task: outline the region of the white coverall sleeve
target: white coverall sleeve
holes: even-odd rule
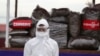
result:
[[[24,56],[31,56],[31,52],[32,50],[30,44],[26,43],[24,47]]]
[[[55,48],[53,52],[53,56],[59,56],[59,48],[57,42],[55,45]]]

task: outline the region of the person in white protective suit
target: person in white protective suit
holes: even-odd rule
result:
[[[30,40],[26,42],[24,49],[24,56],[59,56],[59,50],[58,45],[56,41],[50,38],[49,33],[49,29],[50,31],[48,22],[44,19],[40,19],[37,24],[36,27],[36,37],[31,39]]]

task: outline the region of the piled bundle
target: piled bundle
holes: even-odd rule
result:
[[[34,17],[36,21],[41,20],[39,19],[44,18],[48,20],[50,17],[50,16],[47,10],[43,8],[38,5],[37,6],[33,11],[32,14],[33,19]]]
[[[85,36],[78,36],[73,38],[72,36],[71,39],[69,41],[68,48],[74,49],[87,50],[97,50],[99,45],[99,42],[95,39],[91,37]]]
[[[72,47],[71,43],[77,38],[78,38],[79,34],[80,34],[81,22],[81,18],[79,13],[75,12],[71,12],[68,17],[69,21],[68,28],[68,48],[75,48],[73,47]]]
[[[51,15],[51,19],[50,20],[57,23],[64,23],[64,24],[68,23],[68,19],[67,16],[68,16],[70,12],[68,8],[61,8],[57,9],[53,8],[52,11]]]
[[[80,14],[76,12],[71,12],[68,17],[69,19],[68,30],[69,28],[69,37],[74,37],[79,36],[80,31],[81,21]]]
[[[88,50],[86,49],[91,50],[97,50],[99,46],[99,41],[97,40],[100,40],[99,35],[99,25],[100,27],[99,22],[99,10],[98,10],[94,8],[85,8],[83,11],[83,15],[82,22],[80,19],[81,23],[81,27],[79,28],[81,28],[81,32],[80,36],[76,36],[74,35],[76,37],[72,38],[73,36],[71,38],[69,41],[68,47],[70,48],[77,49],[81,49]]]
[[[51,31],[50,29],[50,34],[51,38],[55,39],[58,43],[59,44],[59,48],[66,48],[67,40],[67,27],[68,19],[66,17],[68,16],[69,12],[70,12],[68,8],[61,8],[57,9],[52,9],[51,17],[49,21],[50,27]]]
[[[60,9],[53,8],[52,11],[51,17],[58,17],[63,16],[67,16],[69,13],[70,12],[68,8],[58,8]]]
[[[99,26],[100,28],[99,19],[100,14],[99,10],[98,10],[94,8],[86,8],[82,11],[84,12],[84,17],[82,21],[82,27],[83,25],[82,29],[83,27],[82,35],[89,36],[94,38],[100,40],[99,35],[99,28],[100,30]]]
[[[67,24],[58,23],[50,21],[49,20],[50,28],[50,37],[57,41],[59,45],[59,48],[66,48],[67,40]]]
[[[10,25],[9,25],[12,30],[11,30],[9,34],[10,34],[11,38],[10,39],[10,43],[11,47],[24,47],[25,42],[34,36],[34,30],[33,32],[29,32],[34,29],[34,23],[35,25],[34,20],[30,19],[32,18],[26,17],[19,17],[17,18],[16,18],[10,22]]]

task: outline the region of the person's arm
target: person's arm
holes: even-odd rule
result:
[[[59,56],[59,48],[57,43],[53,46],[55,47],[53,52],[53,56]]]
[[[24,47],[24,56],[31,56],[31,47],[27,42]]]

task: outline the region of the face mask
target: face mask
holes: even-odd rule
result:
[[[42,38],[40,37],[45,37],[49,34],[46,32],[37,32],[36,36]]]

